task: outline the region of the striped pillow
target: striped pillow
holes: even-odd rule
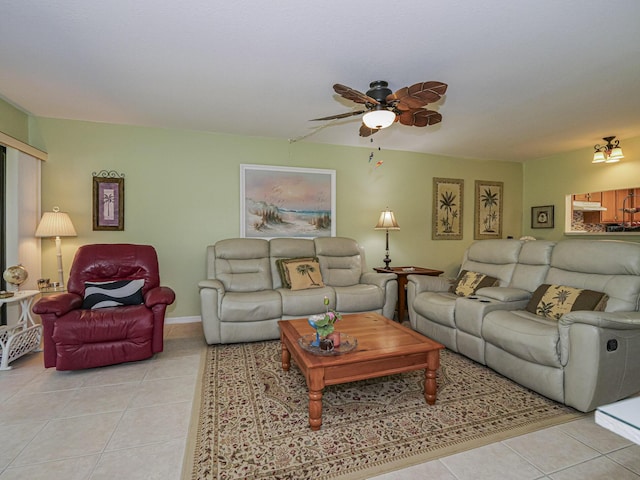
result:
[[[85,292],[82,309],[96,309],[116,306],[129,305],[138,305],[143,303],[142,288],[144,285],[144,279],[138,279],[134,280],[129,280],[102,282],[85,282]]]

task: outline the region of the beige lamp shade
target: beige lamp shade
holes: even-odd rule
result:
[[[78,235],[67,213],[60,212],[58,207],[54,207],[52,212],[45,212],[43,215],[35,233],[35,237],[55,237],[56,251],[58,270],[59,281],[57,287],[64,289],[64,278],[61,245],[61,237],[74,237]]]
[[[380,213],[380,217],[377,223],[373,229],[380,230],[401,230],[396,220],[393,212],[388,209]]]
[[[73,237],[78,235],[68,214],[64,212],[60,212],[58,207],[54,207],[52,212],[45,212],[43,215],[35,233],[35,237]]]

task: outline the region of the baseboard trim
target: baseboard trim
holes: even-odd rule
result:
[[[177,317],[165,318],[165,325],[175,324],[194,323],[201,323],[201,317],[199,316],[189,316],[187,317]]]

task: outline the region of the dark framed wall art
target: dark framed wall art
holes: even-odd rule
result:
[[[114,171],[108,171],[104,170],[98,173],[93,172],[93,231],[124,231],[124,174],[119,174]]]
[[[548,205],[544,206],[535,206],[531,208],[531,228],[554,228],[554,205]]]
[[[433,177],[432,225],[432,240],[438,240],[440,239],[459,240],[463,238],[463,202],[464,180],[460,179],[438,178]]]
[[[494,239],[502,237],[503,213],[503,182],[499,182],[475,180],[475,201],[474,224],[474,239]]]

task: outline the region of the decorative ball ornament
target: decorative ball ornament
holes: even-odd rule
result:
[[[7,268],[3,273],[3,277],[6,282],[15,286],[18,287],[27,280],[28,276],[27,270],[21,265],[15,265]]]

